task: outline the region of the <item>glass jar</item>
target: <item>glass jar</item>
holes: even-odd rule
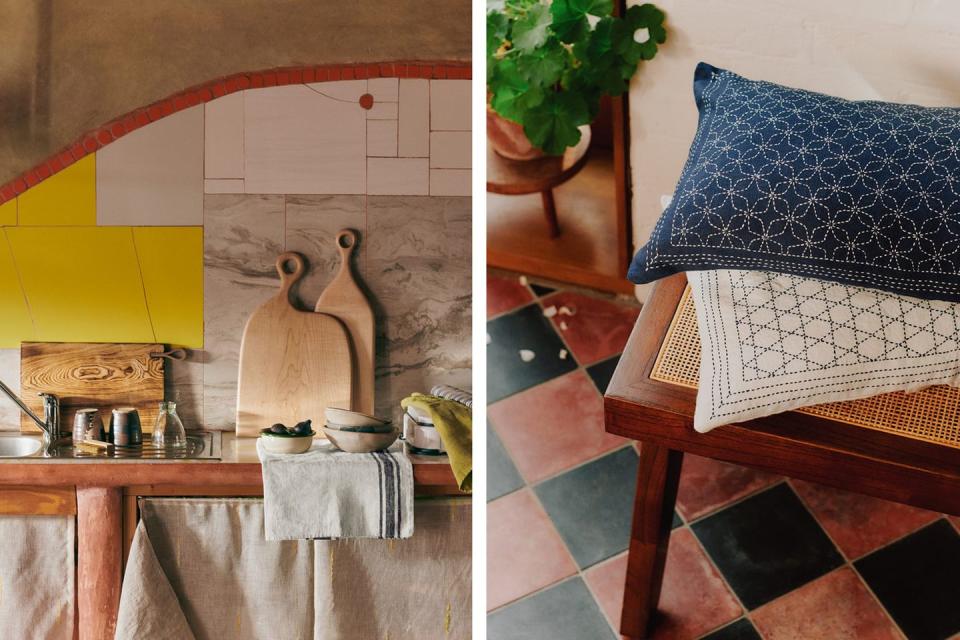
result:
[[[159,406],[159,412],[152,435],[153,446],[165,448],[186,448],[187,440],[184,426],[177,413],[175,402],[161,402]]]

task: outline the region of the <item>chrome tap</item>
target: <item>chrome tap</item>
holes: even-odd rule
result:
[[[15,394],[0,379],[0,390],[7,396],[29,417],[36,423],[43,433],[43,439],[44,457],[52,457],[56,446],[62,437],[60,407],[59,399],[55,395],[47,393],[37,394],[43,398],[44,408],[44,419],[42,420]]]

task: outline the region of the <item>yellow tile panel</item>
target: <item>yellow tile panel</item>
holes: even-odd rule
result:
[[[59,226],[96,225],[96,165],[95,154],[90,154],[24,192],[19,197],[19,224],[33,226]]]
[[[199,348],[203,347],[203,227],[134,227],[133,232],[149,311],[157,341],[182,347]]]
[[[15,198],[0,205],[0,226],[15,226],[17,223],[17,199]]]
[[[102,342],[154,342],[155,338],[149,318],[131,228],[127,227],[29,227],[21,226],[6,229],[34,323],[37,341]]]
[[[0,311],[0,348],[18,348],[21,341],[34,341],[35,337],[30,315],[17,271],[6,235],[6,230],[0,229]]]

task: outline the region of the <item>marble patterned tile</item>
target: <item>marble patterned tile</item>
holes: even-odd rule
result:
[[[244,92],[236,92],[209,102],[205,104],[204,133],[204,178],[209,179],[244,178],[243,134],[244,122]]]
[[[368,200],[368,230],[366,280],[370,289],[378,320],[377,337],[377,412],[397,420],[401,415],[399,401],[413,391],[427,392],[434,384],[443,383],[469,388],[471,379],[471,204],[470,198],[394,197],[370,196]]]
[[[431,116],[430,130],[435,131],[469,131],[471,127],[471,80],[431,80],[430,85],[430,107]]]
[[[15,393],[19,394],[20,388],[20,351],[17,347],[8,349],[0,349],[0,379]],[[20,425],[20,413],[17,407],[5,396],[0,396],[0,431],[19,431]]]
[[[293,85],[245,91],[244,153],[245,157],[245,186],[247,193],[284,194],[357,194],[365,192],[366,152],[366,118],[364,109],[357,102],[331,97],[329,83],[319,83],[326,94],[305,85]]]
[[[399,155],[403,157],[425,157],[429,156],[430,106],[430,86],[428,80],[420,79],[401,79],[399,83]]]
[[[359,231],[360,241],[354,257],[354,272],[361,277],[366,253],[366,237],[365,204],[363,196],[287,196],[286,205],[285,245],[287,251],[296,251],[305,256],[309,269],[293,294],[304,309],[313,309],[324,288],[330,283],[340,267],[340,255],[336,243],[336,235],[339,230],[349,228]]]
[[[249,314],[264,301],[276,293],[279,282],[275,267],[275,259],[284,249],[283,227],[284,197],[265,195],[207,195],[204,201],[205,343],[203,418],[206,428],[230,430],[235,426],[236,395],[240,340]]]
[[[204,109],[201,104],[166,117],[134,131],[99,150],[96,155],[97,225],[120,226],[195,226],[201,224],[203,208]]]

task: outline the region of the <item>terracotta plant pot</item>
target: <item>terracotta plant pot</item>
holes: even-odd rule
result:
[[[532,144],[525,134],[521,125],[506,119],[499,115],[488,104],[487,109],[487,135],[490,145],[497,154],[509,159],[523,161],[536,159],[544,157],[544,152]]]

